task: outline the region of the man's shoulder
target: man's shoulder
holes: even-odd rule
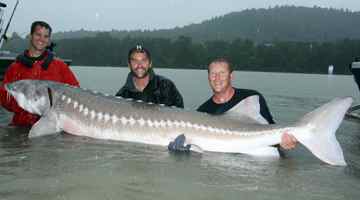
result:
[[[68,67],[68,66],[62,59],[58,57],[54,57],[52,61],[53,64],[59,65],[63,66]]]
[[[128,94],[132,91],[125,85],[123,86],[122,86],[116,94],[116,96],[121,96],[125,98],[126,98],[130,95]]]
[[[6,77],[12,79],[14,79],[14,77],[20,78],[21,77],[23,72],[29,69],[30,68],[26,66],[22,63],[16,60],[13,62],[8,66],[7,67],[5,71],[4,78]]]
[[[262,97],[262,95],[259,91],[251,89],[235,88],[235,92],[236,96],[245,98],[246,97],[254,95],[260,95],[258,96]]]
[[[256,90],[251,89],[235,88],[235,94],[232,99],[231,99],[229,103],[233,105],[232,106],[236,105],[236,104],[245,99],[248,97],[256,95],[259,96],[259,101],[263,101],[264,99],[263,95],[259,92]]]
[[[11,70],[15,68],[21,67],[25,66],[20,62],[15,60],[15,61],[10,64],[7,68],[7,70]]]
[[[235,88],[236,91],[244,93],[253,94],[259,94],[261,93],[256,90],[252,89],[237,88]]]
[[[155,74],[154,77],[155,82],[155,86],[153,87],[158,88],[160,88],[162,90],[168,90],[170,91],[177,90],[176,87],[175,83],[170,79],[162,75],[159,75]]]
[[[170,84],[174,85],[174,82],[170,79],[169,78],[162,75],[154,74],[154,78],[159,82],[161,83]]]
[[[127,76],[126,80],[124,84],[119,90],[116,94],[116,96],[121,96],[125,98],[129,98],[131,95],[130,93],[136,90],[132,80],[133,78],[133,76],[130,71]]]
[[[210,98],[200,105],[197,109],[197,111],[202,112],[209,112],[209,108],[211,108],[214,103],[213,102],[211,96]]]

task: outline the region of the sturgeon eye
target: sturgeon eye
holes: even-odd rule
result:
[[[39,91],[35,91],[35,93],[33,97],[35,101],[39,100],[41,96],[41,92]]]

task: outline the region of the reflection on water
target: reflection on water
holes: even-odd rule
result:
[[[209,153],[184,155],[172,154],[162,147],[114,141],[99,140],[62,134],[32,139],[26,137],[27,130],[7,127],[0,130],[0,199],[146,199],[290,199],[358,199],[360,188],[360,138],[359,133],[360,125],[358,121],[345,120],[337,133],[349,166],[345,167],[337,167],[326,165],[313,156],[310,152],[301,146],[295,150],[287,153],[285,158],[278,160],[254,157],[238,154]],[[320,75],[285,74],[242,72],[236,74],[236,86],[256,89],[264,94],[277,121],[284,123],[293,123],[304,114],[336,96],[347,96],[357,94],[351,76],[334,76],[330,78]],[[163,70],[158,70],[162,74],[171,78],[183,94],[187,108],[192,109],[208,98],[210,94],[205,71]],[[104,68],[84,68],[74,68],[80,78],[82,86],[104,92],[114,94],[124,83],[128,69]],[[0,109],[0,124],[6,123],[11,116]]]

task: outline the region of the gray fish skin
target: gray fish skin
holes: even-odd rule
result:
[[[271,146],[280,143],[282,135],[286,132],[291,134],[321,160],[332,165],[346,165],[342,150],[335,136],[335,132],[341,123],[347,109],[351,106],[352,98],[337,98],[304,116],[297,123],[288,126],[268,125],[259,112],[258,96],[253,96],[245,99],[223,116],[213,116],[203,113],[195,112],[148,103],[119,98],[84,89],[49,81],[31,80],[24,80],[5,85],[6,89],[17,101],[20,106],[29,112],[41,115],[41,119],[30,130],[29,137],[34,137],[51,134],[62,131],[75,135],[84,136],[101,139],[116,140],[166,146],[178,136],[183,133],[186,137],[186,142],[198,147],[203,151],[238,153],[265,156],[278,156],[277,149]]]

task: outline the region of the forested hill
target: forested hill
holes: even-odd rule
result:
[[[233,13],[196,24],[169,30],[147,31],[134,31],[130,32],[122,31],[100,32],[83,30],[79,31],[54,34],[54,42],[58,44],[55,50],[58,56],[73,59],[73,65],[106,66],[127,66],[127,51],[138,44],[142,44],[152,52],[154,66],[159,67],[190,68],[205,68],[212,59],[219,57],[227,57],[234,65],[236,70],[266,71],[310,73],[326,73],[329,65],[335,65],[334,73],[341,74],[350,74],[348,67],[355,57],[360,57],[360,12],[320,8],[316,7],[312,8],[287,6],[267,9],[253,9]],[[3,49],[21,53],[28,45],[29,41],[14,33],[13,38],[3,45]]]
[[[147,30],[125,31],[114,30],[109,33],[114,37],[121,39],[127,36],[138,37],[147,37],[176,39],[180,36],[184,36],[191,37],[194,42],[214,40],[220,40],[231,41],[238,38],[249,39],[256,42],[273,41],[332,41],[345,38],[356,39],[360,39],[360,12],[355,12],[348,10],[344,10],[315,7],[306,7],[282,6],[265,9],[251,9],[230,13],[223,16],[215,17],[198,24],[193,24],[182,27],[178,27],[171,29],[157,30],[151,31]],[[54,39],[76,38],[96,36],[100,32],[94,31],[79,30],[70,32],[61,32],[54,34]]]

